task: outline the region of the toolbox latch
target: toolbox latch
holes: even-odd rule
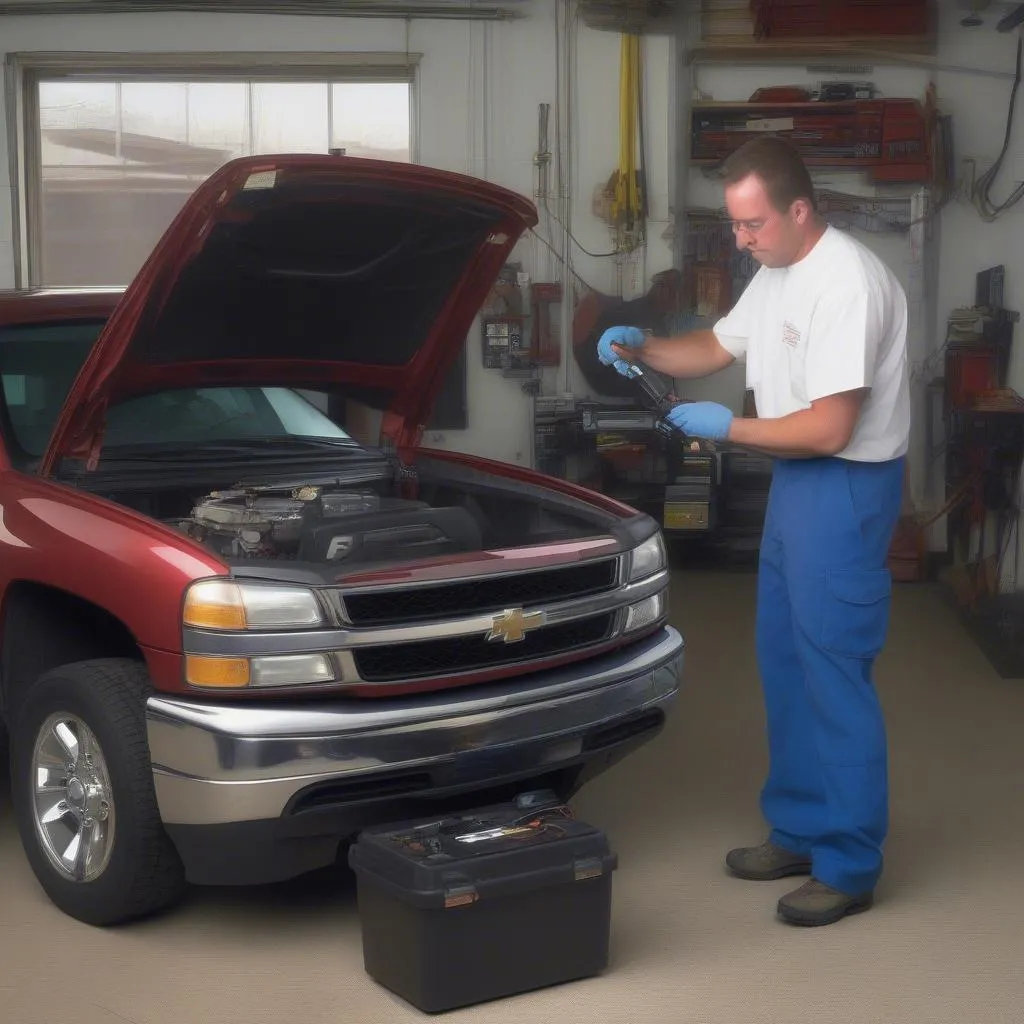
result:
[[[604,867],[601,858],[587,858],[575,860],[573,865],[574,873],[574,880],[578,882],[594,878],[599,877],[604,873]]]
[[[475,903],[479,899],[479,895],[476,889],[473,885],[464,885],[451,887],[445,890],[444,901],[445,910],[468,905]]]

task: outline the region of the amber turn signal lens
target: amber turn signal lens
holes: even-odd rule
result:
[[[244,688],[250,684],[250,662],[244,658],[222,658],[187,655],[185,661],[185,676],[188,683],[196,687],[217,688]]]
[[[195,585],[187,592],[183,613],[183,620],[186,625],[197,628],[228,630],[246,630],[247,618],[243,596],[237,584],[221,580],[206,580]]]

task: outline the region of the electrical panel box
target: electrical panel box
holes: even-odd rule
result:
[[[528,369],[531,364],[531,353],[524,345],[524,318],[516,316],[501,315],[482,318],[483,366],[488,369]]]

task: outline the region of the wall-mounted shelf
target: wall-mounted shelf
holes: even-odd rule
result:
[[[849,99],[830,101],[803,100],[799,101],[781,101],[700,100],[691,102],[691,110],[695,112],[704,111],[756,111],[758,117],[777,116],[785,116],[804,111],[811,111],[815,113],[856,113],[858,104],[866,102],[880,102]],[[915,102],[908,99],[899,102]]]
[[[803,161],[808,167],[831,168],[867,168],[875,166],[879,161],[872,158],[827,158],[808,156],[804,156]],[[691,159],[690,164],[695,167],[710,167],[721,163],[721,159],[704,158],[706,159]]]
[[[873,65],[915,63],[917,58],[935,56],[938,49],[934,37],[918,39],[877,37],[873,39],[775,41],[735,40],[703,41],[688,48],[686,56],[686,64],[721,63],[733,63],[773,65],[798,63],[803,64],[817,64],[844,61],[869,62]]]

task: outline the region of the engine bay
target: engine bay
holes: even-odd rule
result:
[[[478,468],[424,456],[408,466],[374,452],[362,452],[356,456],[318,453],[304,459],[271,457],[260,460],[175,461],[116,464],[76,479],[74,484],[190,538],[230,564],[245,565],[250,572],[290,563],[294,570],[335,578],[354,569],[361,572],[424,559],[445,559],[476,552],[605,537],[620,530],[620,518],[579,498],[555,492],[541,484],[506,478]]]
[[[305,563],[349,564],[392,560],[396,554],[409,558],[434,557],[448,553],[479,550],[483,543],[482,533],[472,514],[466,508],[450,507],[434,508],[424,501],[382,496],[370,489],[336,489],[314,485],[285,488],[270,485],[211,492],[198,500],[188,516],[165,522],[230,561],[287,559]]]

